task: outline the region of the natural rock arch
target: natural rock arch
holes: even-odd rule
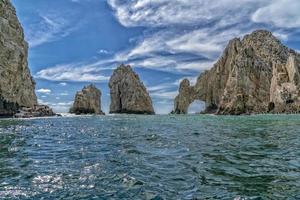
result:
[[[182,81],[179,88],[179,94],[176,98],[173,113],[178,114],[186,114],[189,106],[194,100],[203,100],[206,104],[205,113],[228,114],[236,115],[243,114],[252,114],[272,112],[277,113],[300,113],[300,54],[286,47],[270,32],[262,30],[257,30],[241,39],[236,38],[230,41],[223,54],[211,70],[203,72],[198,78],[195,85],[192,87],[187,79]]]

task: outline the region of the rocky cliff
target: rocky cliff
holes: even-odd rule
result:
[[[16,12],[9,0],[0,0],[0,116],[10,116],[14,114],[17,110],[19,106],[32,107],[37,104],[37,98],[34,91],[35,89],[35,83],[31,77],[27,62],[28,46],[24,39],[23,29],[20,24],[16,15]]]
[[[294,51],[286,47],[268,31],[257,30],[241,39],[236,38],[230,41],[223,54],[212,69],[201,74],[198,78],[195,86],[191,86],[186,79],[181,83],[179,93],[175,100],[174,113],[186,113],[190,104],[195,100],[200,100],[206,102],[206,113],[229,114],[237,115],[240,114],[265,113],[271,112],[284,113],[299,112],[300,101],[299,100],[299,66],[300,55]]]
[[[111,98],[110,113],[116,113],[139,114],[154,114],[154,110],[152,105],[152,101],[144,85],[140,80],[138,76],[132,69],[129,65],[125,66],[126,65],[121,65],[114,71],[112,77],[110,78],[109,85]]]
[[[70,113],[81,114],[96,114],[100,115],[104,114],[101,109],[101,91],[98,89],[92,84],[88,86],[85,86],[82,90],[82,91],[77,92],[75,98],[73,106],[70,110]]]

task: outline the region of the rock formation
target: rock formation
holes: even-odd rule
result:
[[[126,65],[121,65],[114,71],[112,77],[110,78],[109,85],[111,98],[110,113],[116,113],[139,114],[154,114],[154,110],[152,105],[152,101],[144,85],[140,80],[138,76],[132,69],[129,65],[125,66]]]
[[[83,90],[76,93],[75,100],[73,106],[70,110],[70,113],[81,114],[92,114],[103,115],[104,113],[101,109],[101,91],[98,89],[92,84],[88,86],[86,86],[82,89]]]
[[[37,103],[37,98],[34,91],[35,89],[35,83],[31,77],[27,62],[28,46],[24,39],[24,35],[23,30],[17,18],[15,9],[12,5],[9,0],[0,0],[0,116],[11,116],[15,114],[20,106],[30,107],[34,107]]]
[[[58,114],[54,113],[52,109],[49,106],[45,105],[36,105],[32,107],[23,107],[19,108],[17,112],[14,116],[14,117],[19,118],[25,118],[38,117],[55,116],[59,116]]]
[[[14,8],[9,0],[0,0],[0,117],[35,117],[52,116],[56,115],[52,110],[52,109],[45,105],[38,105],[35,90],[35,83],[30,73],[27,60],[28,54],[28,44],[24,39],[24,35],[22,27],[18,20],[15,9]]]
[[[268,31],[259,30],[245,36],[242,40],[237,38],[230,41],[223,54],[212,69],[201,74],[198,78],[195,86],[190,86],[187,80],[184,80],[180,86],[179,93],[175,100],[174,113],[186,113],[190,104],[195,100],[200,100],[206,102],[206,113],[227,114],[231,114],[235,115],[242,114],[249,114],[273,112],[280,113],[284,113],[299,112],[300,103],[299,98],[300,93],[299,86],[299,66],[300,55],[294,51],[286,47]]]
[[[299,72],[300,62],[300,56],[291,53],[287,61],[286,65],[283,65],[275,63],[273,65],[273,76],[271,81],[270,100],[269,107],[269,111],[275,113],[300,113],[300,76]]]
[[[189,105],[195,100],[195,94],[194,87],[190,85],[190,81],[188,79],[184,79],[180,84],[179,89],[179,94],[175,99],[176,104],[175,106],[175,110],[171,113],[182,114],[186,114],[188,110]]]

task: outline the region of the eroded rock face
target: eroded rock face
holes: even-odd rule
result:
[[[152,101],[144,85],[140,80],[138,76],[132,69],[129,65],[125,66],[126,65],[120,65],[114,72],[111,78],[110,77],[109,85],[111,98],[110,113],[116,113],[139,114],[154,114],[154,110],[152,105]]]
[[[275,113],[300,113],[300,76],[299,72],[300,62],[300,56],[295,54],[291,53],[286,64],[287,65],[281,65],[273,62],[273,76],[271,81],[270,100],[269,107],[269,111]]]
[[[20,24],[16,15],[16,12],[9,0],[0,0],[0,116],[11,116],[17,111],[19,106],[34,107],[37,103],[37,98],[35,94],[35,83],[32,78],[29,70],[27,60],[28,50],[28,46],[24,39],[23,29]]]
[[[175,100],[175,113],[186,113],[189,105],[188,103],[184,103],[186,98],[191,102],[197,99],[206,102],[206,113],[211,112],[219,114],[231,114],[235,115],[242,114],[265,113],[272,111],[279,112],[294,112],[298,104],[297,99],[299,96],[298,82],[299,72],[299,63],[298,65],[299,55],[295,51],[291,50],[286,47],[268,31],[259,30],[247,35],[241,40],[236,38],[230,41],[222,56],[211,70],[205,72],[200,75],[195,86],[192,86],[193,90],[190,94],[180,91]]]
[[[88,86],[85,86],[82,90],[82,91],[77,92],[75,98],[73,106],[70,110],[70,113],[81,114],[92,114],[103,115],[104,113],[101,109],[101,91],[95,87],[96,86],[92,84]]]

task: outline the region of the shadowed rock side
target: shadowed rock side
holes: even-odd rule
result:
[[[101,91],[98,89],[92,84],[88,86],[85,86],[82,90],[82,91],[77,92],[75,98],[73,106],[70,110],[70,113],[81,114],[91,114],[104,115],[104,113],[101,109]]]
[[[27,60],[28,50],[28,46],[24,39],[23,30],[17,18],[15,9],[12,5],[9,0],[0,0],[0,116],[11,116],[15,114],[19,107],[19,106],[32,107],[37,104],[37,98],[34,91],[35,89],[35,83],[32,78],[29,70]]]
[[[179,93],[175,100],[174,113],[180,114],[186,113],[190,104],[195,100],[200,100],[206,102],[206,108],[205,113],[228,114],[237,115],[241,114],[272,113],[292,113],[300,111],[299,86],[299,63],[300,57],[298,53],[286,47],[268,31],[259,30],[247,35],[241,40],[236,38],[230,41],[222,56],[211,70],[203,72],[198,78],[195,86],[190,86],[185,79],[180,86]]]
[[[129,65],[125,66],[126,65],[120,65],[114,72],[111,78],[110,77],[109,85],[111,98],[110,113],[116,113],[139,114],[154,114],[154,110],[152,105],[152,101],[145,87],[139,78],[137,74],[133,71]]]

